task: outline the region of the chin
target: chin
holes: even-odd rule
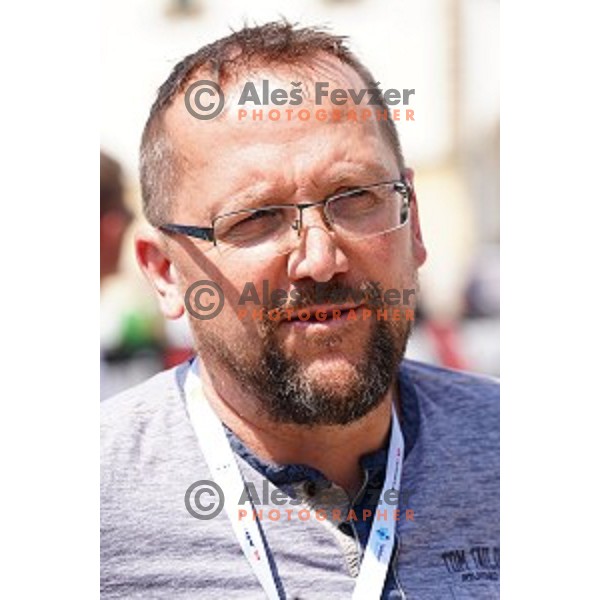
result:
[[[312,360],[310,364],[302,369],[304,378],[316,388],[324,392],[343,395],[348,391],[352,390],[360,376],[357,365],[348,360],[345,356],[338,354],[331,354],[324,357]]]

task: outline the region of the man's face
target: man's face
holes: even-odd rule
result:
[[[342,306],[357,309],[357,320],[349,320],[346,313],[321,321],[314,319],[315,299],[309,295],[318,282],[359,290],[369,282],[377,282],[381,289],[415,289],[417,268],[426,256],[418,237],[418,221],[414,211],[408,224],[399,230],[362,240],[347,240],[328,230],[320,208],[304,210],[303,229],[290,253],[265,255],[252,251],[225,252],[208,242],[173,235],[170,244],[170,257],[177,273],[181,298],[192,283],[205,278],[217,282],[225,294],[225,307],[215,319],[200,321],[190,317],[195,342],[206,369],[232,377],[257,397],[272,420],[309,425],[348,423],[365,415],[383,399],[405,347],[410,328],[406,319],[395,322],[363,316],[370,302],[350,301]],[[208,227],[215,216],[248,207],[318,201],[345,189],[399,179],[401,171],[375,120],[328,122],[314,119],[267,121],[268,110],[277,108],[283,113],[289,106],[250,107],[263,110],[263,120],[238,120],[237,106],[232,105],[216,120],[199,122],[186,112],[181,97],[167,114],[167,126],[179,153],[183,156],[184,172],[172,207],[171,222]],[[308,321],[281,319],[277,322],[252,318],[255,305],[246,306],[248,314],[241,316],[239,300],[249,281],[261,296],[266,281],[270,290],[300,288],[310,292],[304,304],[314,315]],[[313,79],[329,81],[330,89],[365,87],[355,72],[332,59],[325,59],[326,74]],[[253,80],[269,79],[271,87],[289,88],[289,83],[300,77],[284,70],[265,70],[254,75]],[[335,107],[325,104],[316,107],[307,98],[299,108],[329,110]],[[224,91],[228,97],[238,98],[243,82]]]

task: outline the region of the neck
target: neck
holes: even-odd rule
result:
[[[392,388],[387,392],[383,402],[361,419],[344,426],[306,426],[273,422],[260,413],[258,400],[224,373],[209,372],[204,363],[200,373],[207,399],[222,422],[230,428],[254,454],[264,461],[279,464],[304,464],[319,470],[330,480],[341,486],[351,495],[355,494],[362,485],[364,475],[359,461],[362,456],[382,448],[389,432],[393,397]]]

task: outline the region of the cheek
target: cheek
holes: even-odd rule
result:
[[[241,319],[237,310],[226,302],[221,312],[215,318],[207,320],[200,320],[190,317],[189,321],[193,334],[196,347],[211,354],[218,354],[225,353],[235,356],[241,353],[246,353],[259,334],[257,327],[258,323],[249,317]]]
[[[415,270],[415,262],[412,252],[409,235],[403,230],[399,235],[392,234],[375,240],[369,245],[362,248],[357,248],[353,255],[354,260],[351,264],[355,264],[366,274],[368,279],[381,282],[389,282],[412,281]]]
[[[224,293],[225,300],[223,308],[214,325],[221,331],[223,336],[227,335],[232,338],[255,338],[263,335],[265,316],[264,306],[270,303],[274,292],[279,288],[287,291],[286,284],[279,279],[273,278],[273,269],[259,271],[255,268],[246,267],[243,271],[228,279],[227,288]]]
[[[375,244],[364,253],[364,260],[361,266],[361,270],[367,280],[378,283],[382,294],[389,299],[390,308],[416,308],[418,286],[416,265],[412,252],[409,235],[403,235],[386,241],[386,243]]]
[[[287,256],[274,257],[270,260],[261,264],[246,263],[232,266],[235,270],[231,269],[228,273],[231,285],[230,304],[238,308],[257,309],[264,305],[270,303],[272,295],[278,288],[288,292],[290,284],[287,274]]]
[[[280,257],[266,264],[253,264],[235,259],[225,264],[216,260],[210,263],[203,260],[203,256],[193,256],[184,256],[178,263],[179,287],[182,298],[186,301],[186,309],[190,316],[190,323],[197,341],[201,343],[203,335],[209,336],[213,339],[221,339],[226,343],[233,343],[261,335],[259,313],[265,297],[279,287],[286,289],[286,260]],[[222,297],[222,306],[215,317],[211,316],[210,304],[217,304]],[[193,309],[204,318],[194,317]],[[207,282],[201,285],[201,281]]]

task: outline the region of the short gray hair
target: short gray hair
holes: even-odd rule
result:
[[[346,37],[333,35],[319,28],[298,28],[285,20],[254,27],[246,26],[239,31],[206,46],[187,56],[176,65],[167,79],[160,87],[143,132],[140,153],[140,174],[144,213],[150,223],[156,226],[168,220],[169,200],[174,194],[181,172],[177,150],[167,134],[164,119],[166,111],[176,97],[183,93],[193,77],[202,69],[209,71],[215,81],[222,83],[256,65],[282,65],[307,66],[309,60],[322,53],[333,56],[354,69],[364,82],[368,84],[374,81],[372,74],[350,51],[346,45]],[[392,120],[382,119],[381,124],[382,132],[393,150],[400,168],[405,168],[397,131]],[[378,88],[375,95],[375,105],[384,111],[388,108]]]

